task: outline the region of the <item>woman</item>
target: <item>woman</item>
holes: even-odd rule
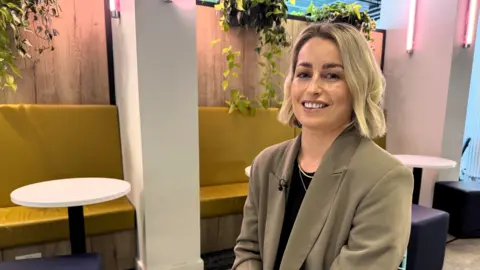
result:
[[[252,165],[249,192],[245,205],[242,228],[235,247],[236,258],[233,269],[330,270],[390,270],[397,269],[406,250],[410,231],[413,178],[411,172],[393,157],[370,140],[385,134],[386,125],[381,103],[385,86],[384,79],[368,43],[363,35],[353,27],[345,24],[322,24],[310,24],[301,34],[293,47],[291,65],[284,87],[284,101],[279,114],[279,121],[291,126],[298,125],[302,127],[302,134],[295,139],[267,148],[256,157]]]

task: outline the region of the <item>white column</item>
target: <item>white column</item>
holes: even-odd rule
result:
[[[415,30],[414,51],[412,55],[406,54],[406,42],[409,6],[411,1],[382,0],[381,22],[379,27],[387,30],[385,61],[385,74],[387,81],[386,106],[388,118],[387,150],[395,154],[415,154],[439,156],[460,162],[463,134],[473,58],[474,46],[465,50],[463,46],[468,0],[453,1],[449,0],[418,0]],[[420,203],[424,205],[431,205],[434,182],[437,178],[438,171],[424,170]],[[441,180],[457,180],[459,175],[459,167],[441,172]]]
[[[200,257],[199,155],[198,151],[198,107],[196,37],[196,1],[173,0],[172,4],[161,0],[121,0],[121,16],[119,20],[113,20],[114,34],[116,91],[119,109],[124,161],[125,178],[132,183],[133,190],[130,198],[137,208],[139,233],[140,261],[144,268],[150,270],[176,269],[189,270],[203,270],[203,263]]]

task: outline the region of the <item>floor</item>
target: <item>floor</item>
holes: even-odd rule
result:
[[[455,240],[447,244],[444,267],[443,270],[480,270],[480,239],[462,239],[460,240]],[[205,270],[226,270],[230,268],[234,258],[233,252],[230,250],[223,251],[206,254],[202,256],[205,264]]]
[[[455,240],[447,244],[446,254],[445,259],[444,266],[443,270],[480,270],[480,239],[458,239],[460,240]]]

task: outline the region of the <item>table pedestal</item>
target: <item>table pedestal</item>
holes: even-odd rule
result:
[[[422,176],[423,172],[423,168],[414,167],[413,170],[414,183],[414,187],[412,201],[413,204],[418,204],[419,202],[420,193],[421,189]]]
[[[68,210],[69,228],[71,247],[71,254],[81,254],[86,253],[86,243],[85,230],[84,217],[83,206],[77,206],[75,207],[69,207]]]

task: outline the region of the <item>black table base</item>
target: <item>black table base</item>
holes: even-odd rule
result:
[[[86,253],[86,245],[85,228],[84,217],[83,206],[78,206],[74,207],[68,207],[69,227],[70,236],[71,250],[71,254],[81,254]]]
[[[413,167],[414,186],[412,201],[413,204],[418,204],[419,202],[421,188],[422,176],[423,172],[423,168],[419,168],[415,167],[414,169]]]

